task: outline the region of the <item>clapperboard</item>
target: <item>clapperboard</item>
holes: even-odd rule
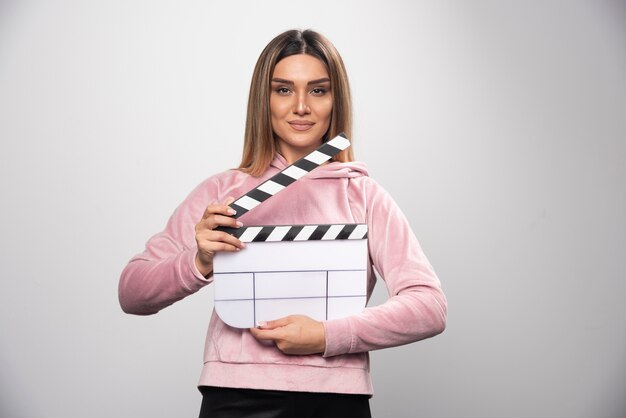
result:
[[[239,328],[255,327],[259,322],[277,319],[292,314],[302,314],[317,320],[336,319],[361,312],[366,305],[367,267],[368,253],[366,224],[328,224],[324,225],[291,225],[245,226],[238,228],[218,228],[232,234],[247,244],[243,251],[232,253],[218,252],[214,259],[214,293],[215,309],[220,318],[228,325]],[[237,212],[237,218],[276,194],[350,145],[349,139],[340,134],[230,204]]]

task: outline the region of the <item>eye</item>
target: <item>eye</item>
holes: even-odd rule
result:
[[[325,94],[327,89],[319,87],[311,90],[311,92],[312,94],[320,96]]]
[[[277,87],[274,91],[280,95],[286,95],[290,93],[290,90],[286,87]]]

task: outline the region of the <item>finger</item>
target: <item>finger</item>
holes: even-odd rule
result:
[[[226,243],[209,241],[204,242],[199,245],[199,251],[205,254],[214,254],[220,252],[236,252],[241,250],[245,248],[244,244],[239,245],[235,245]]]
[[[203,230],[197,233],[196,238],[199,247],[208,251],[218,251],[223,250],[224,246],[231,246],[240,249],[246,248],[245,244],[237,238],[225,232],[212,230],[208,230]]]
[[[202,219],[203,220],[214,214],[219,214],[230,217],[234,216],[237,212],[235,210],[226,204],[209,204],[206,208],[203,214]]]
[[[200,222],[200,226],[205,229],[214,229],[220,226],[230,227],[235,229],[244,225],[235,218],[229,216],[225,216],[220,214],[212,214],[205,218]]]
[[[276,341],[280,340],[279,335],[278,337],[278,332],[274,330],[264,330],[256,328],[250,328],[249,330],[254,337],[259,340],[272,341]]]
[[[262,321],[257,324],[257,328],[265,330],[270,330],[286,326],[292,322],[292,318],[290,316],[286,316],[288,317],[285,317],[270,321]]]

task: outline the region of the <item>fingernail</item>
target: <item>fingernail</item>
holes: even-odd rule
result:
[[[266,322],[260,321],[262,322],[257,322],[257,328],[261,328],[266,326],[267,324]]]
[[[227,214],[234,215],[237,213],[236,210],[232,209],[234,208],[229,208],[227,212],[229,213]]]
[[[244,249],[246,248],[246,244],[242,242],[241,245],[242,243],[241,248]]]
[[[237,227],[242,227],[243,225],[243,223],[239,221],[237,221],[236,224]]]

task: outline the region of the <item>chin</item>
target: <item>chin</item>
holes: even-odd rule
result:
[[[285,136],[289,138],[290,142],[299,143],[303,146],[305,146],[308,144],[317,143],[321,144],[324,134],[319,132],[292,132]]]

